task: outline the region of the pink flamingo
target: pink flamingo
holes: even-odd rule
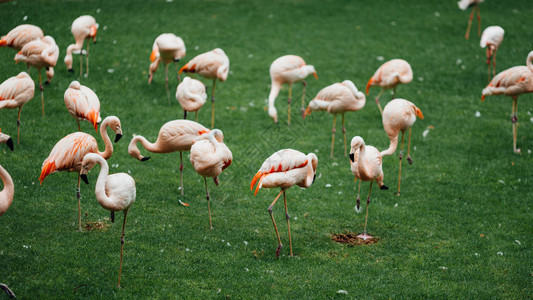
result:
[[[149,74],[148,83],[151,84],[153,77],[153,73],[155,73],[161,61],[165,64],[165,84],[167,95],[167,100],[170,105],[170,98],[168,82],[168,67],[171,62],[177,62],[186,55],[186,48],[184,43],[182,39],[172,33],[166,33],[158,36],[155,41],[152,48],[153,48],[150,58],[151,63],[149,69]],[[178,75],[178,82],[180,82],[179,73]]]
[[[89,88],[80,84],[78,81],[73,81],[65,92],[64,97],[65,104],[71,116],[75,118],[78,126],[78,130],[81,131],[79,120],[87,120],[93,125],[96,131],[98,131],[97,125],[101,122],[100,111],[100,102],[96,94]]]
[[[302,100],[301,112],[303,117],[305,103],[306,83],[304,80],[308,75],[313,74],[318,81],[317,71],[316,73],[314,66],[310,65],[306,65],[305,61],[300,57],[295,55],[285,55],[274,60],[270,67],[271,89],[268,99],[268,113],[275,123],[278,123],[278,115],[274,103],[283,83],[289,83],[288,110],[288,123],[290,126],[290,115],[291,117],[290,109],[292,94],[292,84],[301,81],[303,85]]]
[[[473,18],[475,10],[476,12],[477,10],[478,33],[479,36],[481,33],[481,19],[479,7],[479,4],[483,2],[485,0],[459,0],[458,5],[461,10],[465,10],[470,7],[473,7],[470,16],[465,35],[465,39],[468,39]]]
[[[288,213],[285,191],[292,186],[297,185],[303,188],[309,188],[314,181],[318,162],[317,156],[313,153],[305,154],[296,150],[290,149],[283,149],[276,152],[266,159],[258,171],[253,178],[249,188],[253,190],[254,185],[258,182],[254,195],[257,194],[260,188],[281,188],[281,190],[268,209],[278,240],[278,246],[276,252],[276,258],[279,257],[282,246],[280,237],[272,211],[273,207],[282,193],[284,197],[286,217],[288,227],[290,250],[290,256],[293,256],[290,226],[290,217]]]
[[[180,104],[183,109],[184,113],[184,119],[187,119],[187,111],[192,111],[196,112],[195,121],[197,121],[198,111],[205,103],[207,98],[206,89],[205,85],[200,81],[189,77],[185,77],[183,81],[178,85],[176,93],[176,98]]]
[[[496,60],[496,53],[499,47],[499,46],[503,39],[504,35],[504,31],[502,27],[498,26],[488,26],[483,32],[480,42],[480,47],[485,48],[486,46],[486,53],[487,59],[486,63],[488,66],[488,77],[490,82],[490,78],[491,60],[493,67],[493,76],[495,76]]]
[[[80,174],[81,179],[87,184],[89,184],[87,174],[96,164],[100,164],[100,170],[95,188],[95,195],[98,202],[104,209],[114,212],[123,211],[124,215],[121,239],[120,261],[119,268],[119,274],[117,287],[120,288],[123,252],[126,219],[129,209],[136,199],[136,189],[134,179],[129,175],[125,173],[118,173],[109,175],[109,167],[107,161],[100,155],[93,153],[88,153],[83,159]]]
[[[333,157],[334,142],[336,129],[335,127],[337,114],[340,113],[342,116],[342,127],[344,142],[344,153],[346,157],[346,150],[347,152],[346,139],[345,118],[344,116],[345,112],[352,111],[357,111],[363,108],[366,102],[366,96],[357,89],[353,82],[349,80],[346,80],[341,83],[336,83],[322,89],[317,95],[309,104],[304,114],[304,117],[308,115],[313,111],[322,110],[326,110],[329,114],[334,114],[332,134],[331,152],[330,157]]]
[[[404,60],[400,59],[394,59],[387,62],[380,66],[368,82],[366,88],[366,95],[370,94],[369,93],[370,86],[381,86],[381,91],[375,99],[381,114],[384,114],[380,104],[379,99],[381,95],[385,89],[393,89],[393,94],[391,99],[394,99],[397,85],[401,83],[406,84],[411,82],[413,78],[413,73],[410,64]]]
[[[0,217],[4,214],[12,204],[14,196],[14,184],[12,179],[9,173],[0,165],[0,178],[2,181],[4,186],[2,191],[0,191]],[[13,143],[11,138],[7,135],[0,132],[0,143],[6,143],[12,152],[13,149]],[[15,298],[15,295],[6,284],[0,283],[0,289],[4,290],[10,298]]]
[[[80,173],[83,157],[89,153],[96,153],[101,156],[106,160],[110,158],[113,152],[113,146],[106,130],[108,126],[116,133],[115,144],[122,136],[122,131],[120,121],[116,116],[109,116],[104,119],[100,127],[100,133],[105,145],[105,152],[100,152],[95,138],[88,134],[81,132],[72,133],[64,137],[55,145],[47,159],[43,162],[41,174],[39,180],[41,185],[43,181],[49,174],[59,171],[73,171],[78,173],[78,181],[76,191],[79,212],[78,216],[79,226],[79,231],[82,231],[81,222],[81,204],[80,200],[81,196],[80,187]]]
[[[200,175],[204,177],[208,207],[210,229],[213,229],[211,217],[210,202],[210,197],[207,185],[206,177],[212,177],[217,187],[219,183],[218,178],[222,171],[231,165],[232,161],[232,153],[228,147],[223,142],[224,137],[222,131],[218,129],[213,129],[207,134],[198,137],[191,147],[191,151],[190,160],[196,172]]]
[[[230,64],[229,59],[223,50],[219,48],[214,49],[214,50],[198,55],[191,60],[180,69],[179,74],[180,74],[184,71],[190,73],[196,73],[208,79],[213,79],[213,85],[211,97],[212,107],[212,117],[211,128],[214,128],[215,110],[214,104],[215,100],[215,87],[217,79],[223,82],[227,79]]]
[[[0,42],[0,48],[5,46],[19,50],[21,50],[25,44],[31,41],[38,39],[43,39],[44,35],[43,31],[37,26],[29,24],[24,24],[16,27],[4,36],[1,37]]]
[[[80,54],[80,78],[82,75],[82,71],[83,61],[81,55],[86,54],[86,76],[90,75],[89,74],[89,47],[90,43],[88,42],[86,51],[82,50],[85,39],[92,39],[95,44],[97,32],[99,26],[93,16],[85,15],[79,17],[72,22],[71,31],[75,40],[75,44],[72,44],[67,47],[67,53],[64,59],[66,65],[69,72],[73,73],[74,71],[72,67],[73,61],[72,54]]]
[[[517,130],[516,124],[517,122],[517,100],[519,95],[533,92],[533,50],[527,55],[526,66],[516,66],[503,71],[497,74],[483,91],[481,100],[484,101],[484,98],[488,95],[495,95],[504,94],[512,97],[513,101],[511,122],[512,120],[513,127],[513,151],[516,153],[520,153],[520,149],[516,148]]]
[[[399,132],[402,131],[402,138],[399,157],[399,166],[398,189],[397,195],[400,196],[401,170],[403,152],[404,134],[407,129],[409,129],[408,146],[407,159],[410,165],[413,162],[410,156],[410,150],[411,130],[417,116],[421,119],[424,119],[422,112],[416,105],[409,101],[402,99],[392,99],[385,107],[382,118],[384,128],[390,140],[390,144],[388,149],[381,152],[381,156],[392,155],[397,149]]]
[[[49,36],[45,36],[44,38],[32,41],[24,45],[21,51],[15,56],[15,60],[17,63],[21,61],[25,62],[28,68],[31,66],[35,67],[38,71],[39,75],[39,84],[41,92],[42,108],[43,118],[44,116],[44,101],[43,88],[41,74],[41,70],[44,66],[46,70],[47,79],[46,84],[50,83],[54,75],[54,71],[53,67],[55,67],[59,54],[59,49],[53,38]]]
[[[376,148],[365,144],[364,140],[359,136],[354,136],[351,141],[350,160],[351,169],[356,179],[360,179],[358,192],[356,200],[356,211],[360,212],[360,200],[359,195],[360,191],[361,181],[370,181],[370,186],[367,201],[364,232],[356,237],[363,239],[363,240],[372,239],[373,237],[367,234],[367,230],[368,210],[373,181],[376,181],[382,191],[389,188],[383,184],[382,156]]]
[[[19,109],[17,121],[17,144],[20,145],[20,120],[22,107],[30,100],[34,97],[35,84],[31,77],[26,72],[22,72],[15,76],[10,78],[3,82],[0,86],[0,109],[5,108],[13,109],[14,107]]]
[[[142,156],[137,146],[137,142],[140,142],[146,150],[155,153],[169,153],[179,151],[180,153],[180,184],[181,194],[184,195],[183,184],[183,167],[182,152],[190,150],[192,145],[197,138],[202,135],[210,131],[202,125],[196,122],[187,120],[176,120],[165,123],[161,128],[159,132],[158,137],[155,143],[150,143],[145,137],[135,134],[128,147],[128,153],[133,157],[141,161],[145,161],[151,158]]]

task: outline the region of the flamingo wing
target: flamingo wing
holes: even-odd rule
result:
[[[0,108],[7,106],[16,105],[17,100],[26,95],[28,100],[32,98],[35,90],[35,85],[32,79],[25,72],[24,74],[12,77],[5,81],[0,85]]]

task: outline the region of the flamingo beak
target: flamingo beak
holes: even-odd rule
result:
[[[12,152],[14,150],[14,146],[12,138],[10,138],[6,141],[6,144],[9,148]]]
[[[84,183],[89,184],[88,177],[87,179],[87,174],[81,174],[80,177],[83,181]]]
[[[316,72],[314,72],[313,75],[315,78],[316,79],[318,80],[318,76]]]

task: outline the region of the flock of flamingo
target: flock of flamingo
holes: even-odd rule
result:
[[[382,157],[394,154],[400,142],[398,186],[396,195],[400,195],[404,134],[408,130],[407,161],[412,164],[410,153],[411,129],[417,117],[423,119],[422,111],[411,101],[394,97],[398,84],[407,84],[412,81],[413,73],[409,63],[401,59],[393,59],[380,66],[366,84],[366,96],[372,86],[380,86],[381,90],[375,100],[382,117],[383,127],[391,142],[387,150],[381,151],[369,145],[359,136],[352,137],[348,152],[344,113],[362,109],[366,102],[365,93],[361,92],[352,81],[348,80],[325,87],[305,106],[306,77],[312,74],[318,80],[316,69],[297,55],[287,55],[275,59],[270,68],[271,89],[268,99],[268,114],[275,123],[279,122],[275,102],[283,84],[288,84],[288,125],[291,117],[292,84],[302,82],[304,89],[301,102],[301,115],[305,118],[314,111],[325,111],[334,115],[330,156],[333,157],[337,114],[341,114],[345,156],[349,156],[351,171],[359,183],[355,210],[360,211],[360,181],[370,181],[366,210],[364,231],[358,237],[365,240],[374,238],[367,233],[368,208],[374,180],[381,189],[385,189]],[[213,228],[212,224],[207,177],[211,177],[218,186],[218,177],[232,162],[232,153],[225,144],[222,130],[214,129],[215,115],[215,86],[217,81],[226,81],[229,70],[229,59],[222,49],[218,48],[193,58],[177,71],[178,82],[176,97],[184,112],[184,119],[170,121],[163,125],[154,144],[139,135],[133,137],[128,148],[128,154],[142,162],[151,158],[142,155],[136,143],[153,153],[180,152],[180,190],[183,195],[183,151],[190,151],[190,161],[196,172],[204,177],[209,217],[209,228]],[[102,207],[112,212],[123,211],[124,215],[121,239],[121,251],[118,284],[120,288],[125,225],[127,214],[136,197],[135,180],[126,173],[110,174],[107,161],[113,153],[113,144],[107,132],[108,126],[115,134],[115,143],[122,138],[121,120],[114,115],[101,119],[99,97],[88,87],[73,80],[64,93],[65,107],[77,122],[78,132],[72,133],[58,141],[42,164],[40,183],[53,172],[72,171],[78,173],[76,196],[78,204],[78,230],[82,231],[80,181],[88,184],[87,173],[97,164],[101,166],[95,189],[96,198]],[[254,195],[262,188],[280,188],[281,190],[268,209],[278,241],[276,257],[280,255],[282,244],[272,210],[279,197],[283,194],[289,236],[290,256],[293,256],[289,214],[287,208],[286,190],[295,185],[306,188],[314,182],[318,159],[314,153],[305,154],[293,149],[281,149],[267,158],[252,179],[250,190],[256,187]],[[496,52],[503,39],[504,30],[498,26],[489,26],[483,33],[480,46],[486,47],[489,81],[481,96],[504,94],[513,98],[513,151],[519,152],[516,143],[517,98],[520,94],[533,92],[533,50],[527,55],[526,66],[517,66],[496,74]],[[25,62],[28,69],[33,66],[38,70],[42,104],[42,112],[44,117],[44,100],[41,69],[46,68],[47,83],[51,82],[60,50],[52,37],[48,36],[37,26],[25,24],[16,27],[0,39],[0,45],[16,49],[15,62]],[[18,108],[17,127],[17,144],[20,144],[21,108],[34,97],[35,84],[26,71],[3,81],[0,87],[0,108]],[[150,60],[148,83],[152,82],[153,77],[161,61],[165,66],[165,84],[168,100],[170,101],[168,70],[169,64],[179,62],[186,54],[185,42],[170,32],[157,37],[153,45]],[[64,61],[68,71],[73,72],[73,54],[80,54],[80,78],[82,73],[84,54],[86,77],[89,73],[89,44],[83,49],[85,40],[96,42],[98,25],[92,16],[81,16],[73,22],[71,30],[76,42],[68,47]],[[205,103],[207,98],[206,87],[201,81],[190,77],[180,78],[182,72],[198,74],[207,79],[213,79],[211,95],[211,130],[195,121],[186,120],[188,112],[197,112]],[[14,194],[13,180],[5,169],[0,166],[0,177],[5,185],[0,194],[0,215],[6,212],[13,200]],[[472,8],[465,38],[468,39],[474,12],[478,14],[478,30],[481,34],[479,4],[484,0],[461,0],[458,4],[461,9]],[[94,136],[81,132],[79,121],[89,121],[98,133],[98,126],[105,147],[102,153]],[[392,99],[381,109],[380,98],[386,89],[393,89]],[[0,143],[6,143],[13,151],[13,140],[7,135],[0,132]],[[7,286],[0,284],[3,289],[12,294]]]

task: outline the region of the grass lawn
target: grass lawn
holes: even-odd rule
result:
[[[0,3],[0,35],[22,23],[36,24],[55,39],[61,51],[52,84],[44,88],[46,118],[41,117],[40,89],[22,111],[21,144],[12,152],[0,144],[0,164],[8,170],[15,181],[15,199],[10,209],[0,219],[0,282],[8,284],[19,298],[322,298],[529,298],[533,296],[533,171],[533,94],[519,97],[518,147],[522,149],[520,156],[512,152],[511,98],[495,95],[481,102],[481,91],[487,84],[487,70],[474,19],[470,41],[464,38],[469,12],[460,10],[455,1],[376,0],[248,1],[20,1]],[[361,91],[382,62],[398,57],[407,60],[413,68],[414,81],[397,89],[397,96],[414,102],[424,113],[424,120],[417,120],[413,128],[411,155],[415,164],[402,167],[402,196],[394,196],[398,180],[398,152],[382,160],[388,191],[373,189],[368,228],[379,242],[352,247],[331,241],[332,233],[362,232],[365,214],[354,212],[356,186],[343,150],[339,117],[333,159],[329,158],[332,116],[317,111],[303,121],[298,115],[302,90],[300,83],[293,86],[292,126],[286,126],[288,87],[284,86],[276,102],[280,123],[274,126],[265,109],[270,86],[269,67],[274,58],[287,54],[298,54],[317,69],[319,81],[309,76],[306,95],[309,102],[323,87],[349,78]],[[220,187],[209,180],[214,230],[209,230],[203,178],[196,174],[187,157],[184,170],[185,196],[179,192],[179,153],[153,154],[140,150],[153,159],[142,163],[129,156],[126,149],[133,134],[140,134],[155,142],[160,127],[169,120],[182,118],[183,114],[174,96],[177,84],[175,70],[171,74],[171,105],[167,104],[163,66],[155,73],[152,85],[147,85],[149,58],[155,37],[169,31],[183,38],[188,51],[180,66],[198,54],[221,47],[231,60],[228,81],[217,83],[216,126],[224,132],[226,145],[233,151],[234,162],[220,177]],[[65,109],[63,94],[72,80],[79,80],[99,95],[102,116],[115,115],[121,119],[124,136],[109,161],[111,173],[128,172],[136,179],[137,199],[128,216],[121,290],[116,288],[122,215],[111,225],[108,212],[95,201],[94,189],[99,167],[89,173],[90,185],[82,185],[82,223],[103,224],[105,228],[77,232],[76,173],[61,172],[48,176],[40,187],[38,180],[42,163],[58,140],[77,129],[75,121]],[[267,157],[284,147],[318,155],[317,181],[308,189],[292,188],[287,193],[295,258],[288,256],[288,238],[282,202],[273,209],[284,246],[279,260],[274,257],[277,241],[267,209],[279,190],[262,189],[255,198],[248,187],[253,176]],[[498,52],[497,71],[524,64],[527,55],[533,48],[533,7],[530,0],[490,1],[481,4],[482,26],[501,25],[506,35]],[[79,56],[74,55],[74,74],[68,73],[63,62],[67,46],[74,41],[69,29],[76,16],[92,14],[100,25],[97,44],[90,47],[90,77],[79,79]],[[364,109],[346,114],[347,141],[357,134],[382,151],[389,145],[374,98],[380,90],[372,87]],[[25,65],[13,63],[14,49],[0,48],[0,82],[25,70]],[[0,111],[1,131],[16,138],[16,109]],[[209,102],[199,112],[199,122],[209,127],[211,110]],[[101,139],[86,121],[81,129]],[[360,192],[364,203],[370,183],[364,183]],[[210,93],[212,81],[202,79]],[[382,95],[383,107],[391,94]],[[191,204],[188,208],[179,204],[178,200]],[[426,137],[421,133],[433,125]],[[29,75],[38,78],[34,68]]]

